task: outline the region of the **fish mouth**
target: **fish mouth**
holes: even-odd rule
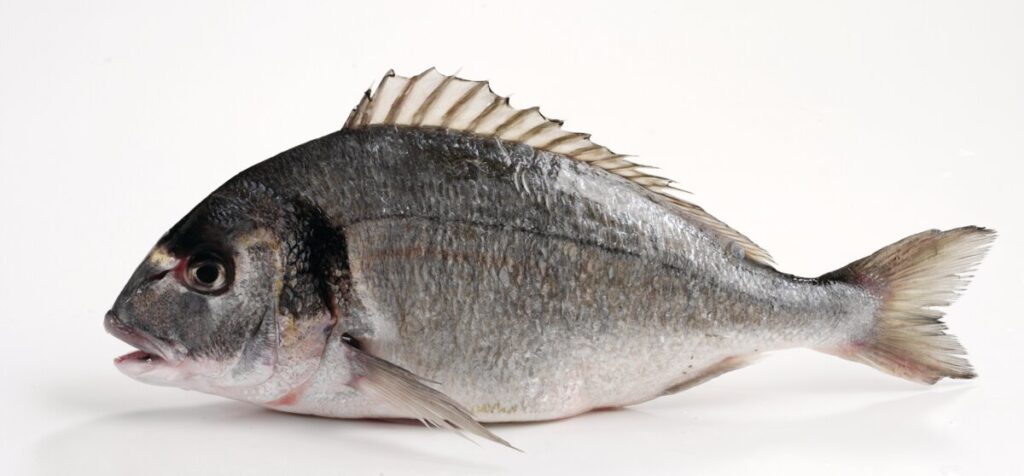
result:
[[[168,365],[175,365],[181,361],[179,353],[172,344],[142,331],[129,326],[119,319],[115,312],[111,311],[105,315],[104,324],[106,331],[115,337],[137,349],[115,358],[114,363],[119,370],[130,376],[137,376]]]

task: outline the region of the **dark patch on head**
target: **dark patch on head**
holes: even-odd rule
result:
[[[188,256],[202,250],[206,250],[224,255],[230,254],[231,239],[261,226],[273,229],[283,221],[283,216],[287,212],[286,201],[267,186],[251,180],[232,180],[213,193],[193,209],[164,235],[158,243],[168,249],[170,253],[176,256]]]
[[[347,246],[343,230],[333,224],[321,208],[304,200],[295,200],[292,204],[292,211],[289,228],[293,233],[288,241],[287,272],[281,298],[280,307],[294,316],[300,318],[310,314],[309,306],[315,306],[322,312],[325,306],[328,311],[337,296],[336,287],[340,281],[347,281],[349,276],[349,267]]]

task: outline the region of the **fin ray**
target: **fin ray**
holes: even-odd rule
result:
[[[349,346],[355,360],[363,368],[364,376],[356,384],[359,388],[370,391],[410,417],[418,420],[426,426],[458,431],[462,430],[513,449],[519,450],[493,433],[476,420],[465,408],[443,393],[426,385],[425,380],[403,368],[353,347]]]
[[[931,230],[916,234],[885,247],[869,256],[819,278],[824,281],[840,281],[859,286],[878,296],[881,302],[871,330],[867,335],[855,337],[851,342],[839,348],[818,349],[846,359],[870,365],[890,374],[921,383],[933,384],[942,378],[970,379],[975,376],[964,349],[955,337],[947,333],[941,308],[952,304],[969,282],[972,275],[995,238],[995,232],[989,229],[969,226],[945,231]]]
[[[756,362],[756,357],[752,355],[740,355],[726,358],[713,365],[694,377],[682,381],[670,387],[662,392],[662,396],[678,393],[689,389],[721,376],[727,373],[747,366]]]

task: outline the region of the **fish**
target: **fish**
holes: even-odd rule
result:
[[[165,233],[138,266],[103,320],[106,331],[137,349],[114,360],[118,370],[138,381],[205,392],[284,412],[339,418],[409,419],[512,446],[485,427],[488,422],[559,420],[596,409],[629,406],[687,389],[748,365],[768,352],[805,347],[869,366],[917,383],[976,377],[962,346],[947,330],[943,311],[965,288],[997,234],[979,226],[925,231],[902,239],[866,257],[818,277],[801,277],[779,271],[767,252],[684,196],[670,179],[651,174],[651,169],[592,141],[590,135],[569,131],[534,108],[516,109],[486,83],[442,74],[433,68],[411,78],[388,72],[376,87],[366,91],[340,130],[286,151],[246,169],[215,190]]]

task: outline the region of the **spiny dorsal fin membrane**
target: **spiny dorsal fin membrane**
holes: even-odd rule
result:
[[[562,128],[562,121],[546,118],[537,108],[517,109],[510,106],[508,98],[496,95],[485,81],[472,81],[442,74],[432,68],[411,78],[398,76],[389,70],[374,92],[368,90],[346,120],[345,129],[356,129],[379,125],[440,128],[525,144],[588,164],[624,178],[662,197],[680,214],[723,241],[726,246],[736,245],[749,260],[771,266],[771,256],[745,236],[714,217],[696,205],[672,195],[674,181],[646,173],[646,167],[591,141],[589,134],[568,131]]]

